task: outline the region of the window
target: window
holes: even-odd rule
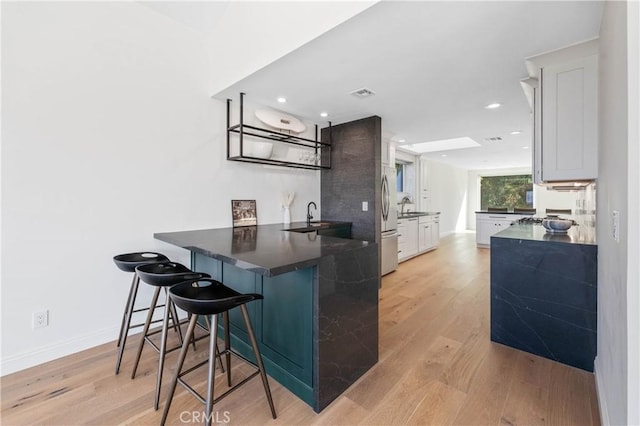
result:
[[[396,178],[397,192],[399,193],[403,192],[404,184],[405,168],[405,164],[403,163],[397,163],[395,164],[396,168]]]
[[[414,191],[415,173],[415,167],[413,163],[405,162],[396,162],[396,178],[397,194],[402,195],[408,196],[412,199]]]
[[[489,207],[505,207],[509,209],[518,208],[529,208],[533,207],[533,184],[531,175],[513,175],[509,176],[489,176],[481,177],[480,186],[481,209],[485,210]]]

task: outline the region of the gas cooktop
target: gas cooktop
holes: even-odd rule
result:
[[[544,219],[544,218],[535,217],[531,216],[527,216],[520,219],[515,223],[522,224],[541,224]]]

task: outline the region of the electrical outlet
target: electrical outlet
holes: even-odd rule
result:
[[[363,201],[362,204],[362,211],[366,212],[367,210],[368,212],[368,203],[367,201]]]
[[[34,330],[36,329],[45,327],[49,325],[49,315],[48,310],[44,310],[42,311],[34,312],[32,318],[32,326]]]

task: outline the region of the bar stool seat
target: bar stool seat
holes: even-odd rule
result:
[[[159,353],[157,377],[155,393],[154,408],[158,410],[165,354],[181,348],[178,346],[167,349],[167,340],[169,316],[173,317],[181,342],[186,341],[188,345],[191,340],[191,336],[184,341],[180,327],[180,321],[174,304],[168,296],[167,289],[172,286],[184,281],[211,277],[209,274],[194,272],[182,264],[173,262],[157,263],[140,265],[136,267],[136,272],[143,282],[156,287],[140,341],[131,377],[134,380],[145,343],[149,343],[155,351]],[[149,338],[159,331],[148,332],[161,289],[165,290],[166,300],[162,323],[160,348]],[[195,348],[195,339],[192,340]]]
[[[135,302],[136,301],[140,278],[134,269],[138,266],[146,264],[162,262],[168,262],[169,260],[166,256],[160,253],[152,252],[133,252],[114,256],[113,260],[117,267],[121,270],[128,273],[133,273],[132,282],[130,286],[129,293],[122,318],[121,325],[117,342],[118,351],[115,375],[119,372],[129,330],[139,327],[143,327],[144,323],[131,325],[131,321],[134,313],[145,311],[149,309],[148,307],[139,309],[135,309]]]
[[[252,378],[260,374],[272,417],[276,420],[276,414],[267,377],[259,349],[246,307],[246,303],[264,298],[259,294],[242,294],[211,278],[187,280],[174,286],[169,290],[171,300],[179,307],[192,315],[182,347],[174,376],[171,383],[161,422],[161,426],[165,424],[177,384],[181,384],[201,402],[205,404],[205,422],[207,426],[211,425],[213,405]],[[211,316],[209,355],[208,359],[195,366],[183,371],[182,370],[188,349],[188,340],[193,333],[199,316]],[[240,308],[256,360],[255,364],[236,352],[230,346],[229,329],[229,309]],[[218,397],[214,399],[215,375],[215,361],[217,333],[217,315],[222,313],[224,318],[225,348],[223,352],[226,358],[226,372],[229,389]],[[182,379],[184,375],[204,365],[208,363],[208,378],[206,399]],[[256,368],[256,371],[240,382],[231,387],[231,377],[230,358],[231,354],[235,356]]]

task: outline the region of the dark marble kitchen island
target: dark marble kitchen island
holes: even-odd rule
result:
[[[249,310],[268,374],[319,412],[378,361],[378,248],[376,243],[319,235],[315,232],[289,232],[281,223],[254,227],[195,230],[154,234],[156,239],[187,249],[191,252],[191,265],[194,270],[206,272],[226,285],[244,293],[261,293],[265,299],[248,304]],[[249,358],[253,357],[240,314],[230,311],[232,345]],[[305,223],[286,225],[287,229],[305,228]]]
[[[548,234],[541,225],[521,224],[511,226],[491,237],[491,340],[512,347],[589,371],[593,371],[597,339],[597,247],[593,239],[594,232],[583,227],[572,227],[568,234]]]

